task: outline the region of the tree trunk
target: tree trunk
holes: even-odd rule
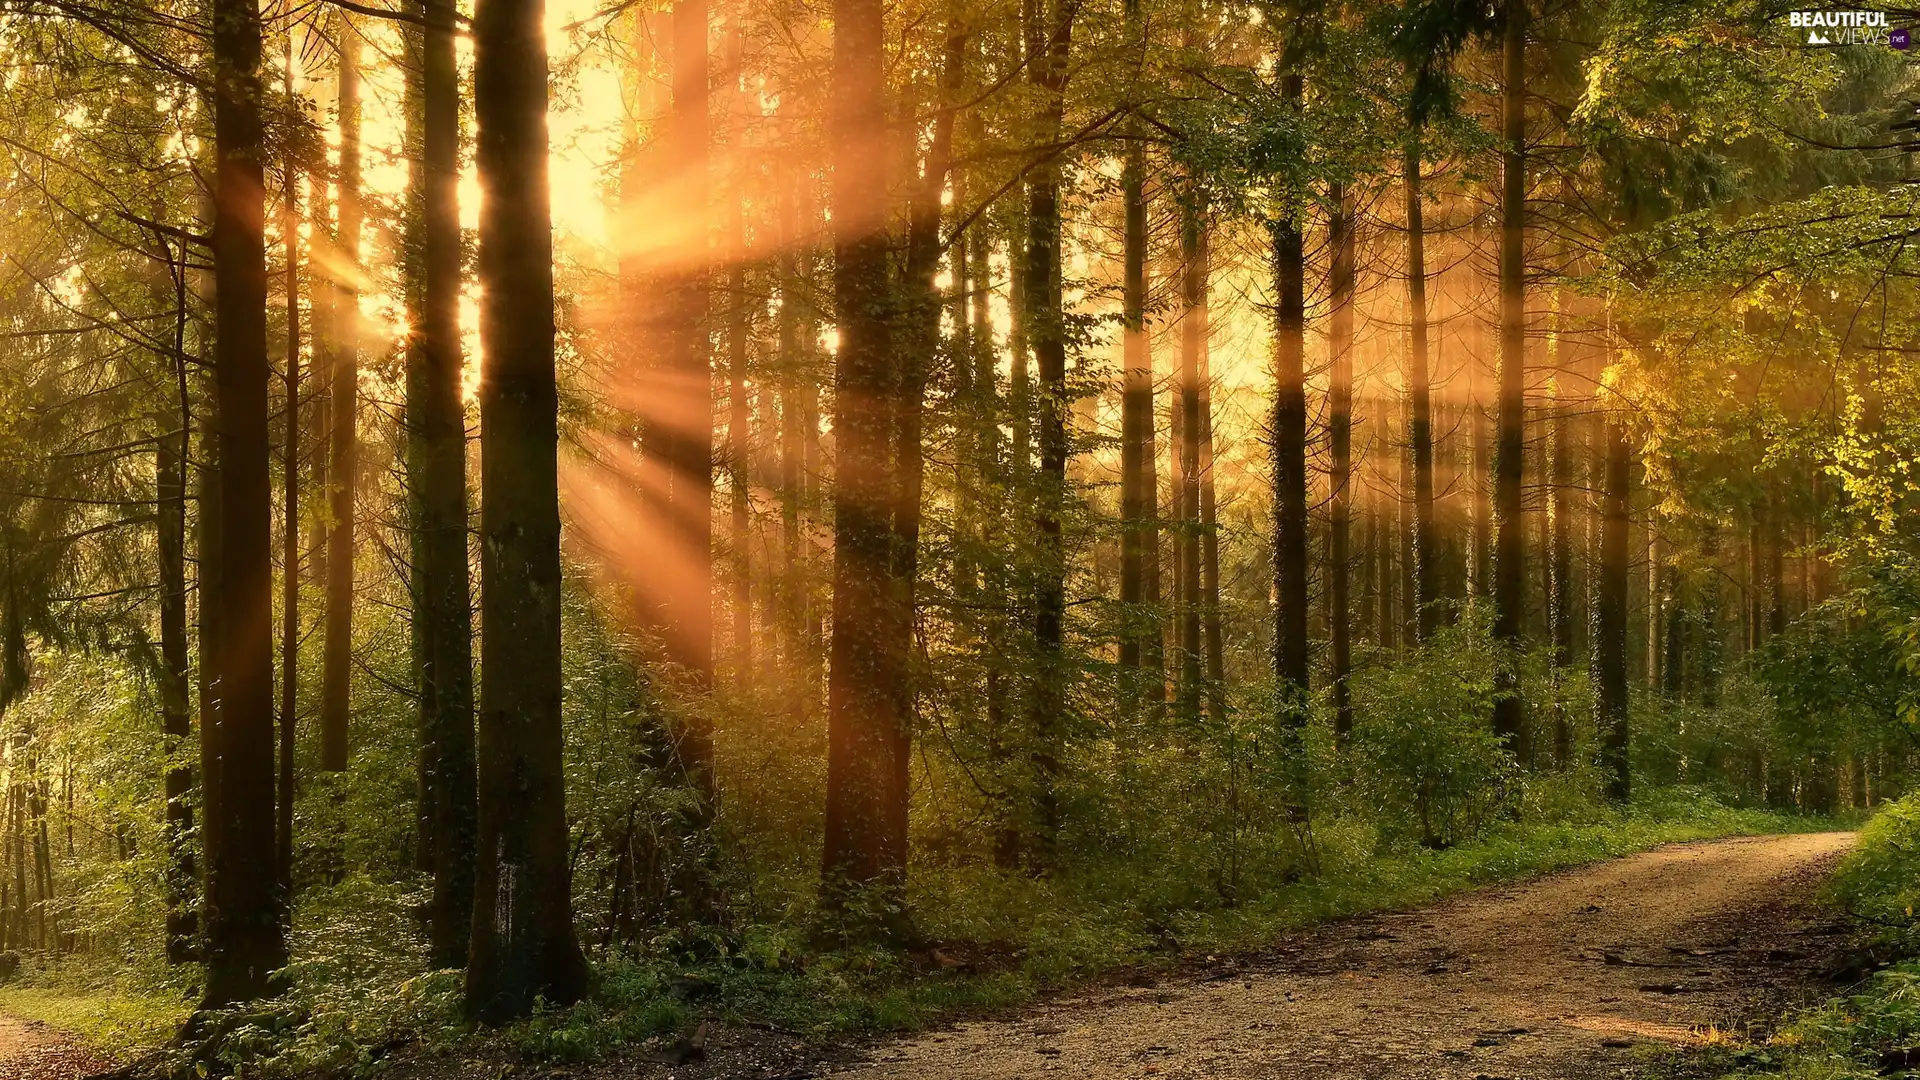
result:
[[[1574,488],[1572,395],[1569,386],[1574,365],[1568,361],[1570,320],[1563,302],[1572,295],[1567,291],[1562,299],[1551,418],[1550,513],[1547,603],[1551,633],[1555,686],[1563,685],[1574,660],[1575,628],[1576,623],[1572,521]],[[1572,722],[1562,697],[1557,693],[1554,708],[1553,753],[1555,767],[1563,770],[1571,766],[1573,751]]]
[[[953,132],[966,54],[967,24],[957,10],[950,14],[940,74],[940,106],[923,166],[921,182],[911,201],[905,277],[911,315],[908,341],[897,361],[899,381],[892,397],[893,481],[888,645],[896,652],[889,665],[894,670],[899,739],[890,781],[891,803],[900,819],[891,830],[904,836],[910,791],[908,774],[911,726],[916,707],[911,662],[915,630],[916,592],[924,478],[922,435],[927,380],[940,348],[940,323],[944,300],[937,282],[940,249],[941,204],[951,163]]]
[[[1525,722],[1517,671],[1526,601],[1526,550],[1523,496],[1523,453],[1525,414],[1525,348],[1526,296],[1524,245],[1526,208],[1525,53],[1527,12],[1525,0],[1506,0],[1506,24],[1503,43],[1503,131],[1504,150],[1500,262],[1501,338],[1498,409],[1498,434],[1493,466],[1495,527],[1493,635],[1503,652],[1497,671],[1493,731],[1509,748],[1520,751]]]
[[[1184,197],[1181,225],[1181,346],[1178,409],[1178,518],[1181,524],[1181,541],[1178,549],[1180,674],[1178,699],[1182,716],[1190,721],[1198,718],[1201,698],[1202,648],[1202,547],[1200,512],[1200,366],[1208,332],[1206,305],[1208,264],[1206,212],[1196,185]]]
[[[810,391],[811,372],[803,370],[801,260],[798,251],[799,182],[783,184],[776,211],[779,252],[777,256],[780,303],[776,318],[776,344],[780,374],[780,483],[782,526],[782,622],[784,649],[790,667],[810,649],[807,575],[808,565],[802,539],[803,475],[806,442],[803,422],[808,411],[803,400]]]
[[[1435,602],[1434,453],[1428,327],[1427,279],[1420,153],[1416,145],[1410,144],[1402,161],[1408,235],[1408,299],[1410,328],[1408,364],[1409,409],[1408,428],[1413,478],[1411,556],[1407,570],[1410,585],[1407,603],[1413,610],[1406,626],[1416,642],[1426,642],[1438,626],[1439,612]]]
[[[193,841],[193,771],[181,755],[193,733],[189,684],[188,598],[185,563],[188,441],[191,420],[184,392],[177,411],[157,417],[164,427],[156,439],[156,545],[159,565],[161,661],[158,681],[168,765],[164,773],[166,835],[168,851],[166,935],[167,963],[184,964],[197,957],[198,916],[195,910],[196,865]],[[176,361],[176,370],[184,387],[185,362]]]
[[[215,156],[213,250],[215,309],[214,471],[218,485],[218,590],[200,602],[220,608],[211,640],[202,640],[203,655],[210,655],[218,690],[211,723],[203,735],[202,773],[208,786],[203,846],[206,861],[204,1006],[216,1008],[268,994],[272,973],[285,965],[284,900],[277,886],[275,837],[274,732],[270,453],[266,321],[267,287],[262,120],[260,115],[262,30],[258,6],[233,0],[215,0],[212,12]]]
[[[1629,764],[1628,599],[1630,564],[1629,536],[1631,455],[1624,418],[1617,409],[1609,409],[1605,425],[1605,471],[1594,652],[1601,765],[1606,778],[1608,798],[1624,805],[1631,793]]]
[[[276,884],[290,905],[292,897],[293,835],[298,689],[300,546],[299,516],[301,399],[299,291],[298,188],[299,171],[290,149],[283,161],[283,199],[281,229],[285,247],[284,290],[286,327],[282,475],[282,540],[281,655],[276,822],[275,826]],[[291,34],[285,39],[283,91],[292,102],[294,56]]]
[[[1147,301],[1148,203],[1145,192],[1145,151],[1136,120],[1129,129],[1137,136],[1127,144],[1120,180],[1124,220],[1122,320],[1123,350],[1121,500],[1122,525],[1120,598],[1124,616],[1119,652],[1123,673],[1133,673],[1145,663],[1148,633],[1157,636],[1157,626],[1144,615],[1149,519],[1157,516],[1156,494],[1147,481],[1154,422],[1154,394],[1151,344],[1145,326]],[[1140,0],[1126,0],[1129,39],[1141,41]],[[1131,709],[1145,684],[1136,674],[1122,674],[1130,679],[1123,708]]]
[[[1049,870],[1055,862],[1060,816],[1058,788],[1067,698],[1063,651],[1066,563],[1061,533],[1068,456],[1066,366],[1067,341],[1063,307],[1062,226],[1060,207],[1061,167],[1058,150],[1049,147],[1060,135],[1075,5],[1071,0],[1026,0],[1025,34],[1030,78],[1044,96],[1034,135],[1044,150],[1027,181],[1026,325],[1038,373],[1038,434],[1039,469],[1036,520],[1038,544],[1034,594],[1036,669],[1030,701],[1035,825],[1030,856],[1035,870]]]
[[[695,242],[677,256],[666,289],[663,347],[669,369],[660,392],[666,403],[659,442],[664,461],[668,526],[683,549],[686,579],[665,584],[671,600],[664,627],[669,657],[701,688],[713,683],[712,537],[713,435],[710,354],[708,334],[710,264],[705,244],[710,150],[708,38],[710,9],[707,0],[674,0],[671,17],[671,104],[663,146],[672,168],[685,172],[684,199],[674,207]],[[696,710],[676,721],[675,738],[679,765],[700,800],[694,823],[703,826],[711,817],[713,789],[711,723]]]
[[[828,768],[822,872],[823,907],[844,911],[858,893],[871,892],[895,910],[904,899],[907,852],[907,793],[898,786],[908,751],[907,717],[900,715],[903,652],[893,640],[891,555],[894,478],[890,448],[891,399],[897,391],[899,367],[891,330],[894,300],[889,278],[885,129],[884,10],[881,0],[834,0],[831,215],[835,246],[833,277],[839,344],[835,359],[834,581],[828,687]]]
[[[408,413],[416,455],[409,465],[418,522],[414,589],[426,617],[421,691],[430,767],[433,892],[429,932],[431,959],[438,968],[464,965],[472,937],[477,825],[466,433],[460,329],[461,243],[458,197],[459,149],[459,90],[455,51],[455,12],[452,0],[423,0],[422,67],[423,129],[420,207],[421,319],[408,356]]]
[[[403,422],[408,552],[407,581],[411,619],[410,641],[416,722],[414,864],[417,871],[432,876],[435,863],[435,845],[437,748],[434,741],[433,616],[427,588],[428,538],[423,507],[425,376],[424,354],[426,270],[425,261],[425,55],[424,26],[404,25],[400,31],[406,58],[404,150],[411,163],[401,264],[408,333],[404,341],[405,369]],[[415,2],[410,9],[425,19],[424,3]],[[432,933],[432,913],[427,924]]]
[[[473,23],[477,164],[482,189],[489,192],[480,209],[482,508],[482,670],[496,674],[482,682],[478,732],[478,861],[465,999],[468,1014],[489,1024],[528,1014],[538,999],[567,1004],[584,994],[587,971],[573,932],[561,717],[561,575],[557,467],[557,400],[546,111],[548,77],[542,0],[478,0]]]
[[[1330,369],[1328,395],[1330,462],[1330,495],[1327,582],[1332,693],[1335,737],[1343,747],[1354,723],[1350,689],[1352,604],[1349,594],[1351,551],[1350,537],[1354,487],[1352,462],[1353,338],[1356,244],[1352,199],[1343,186],[1336,186],[1330,197],[1333,208],[1328,240],[1331,249],[1329,327]]]
[[[1275,488],[1275,670],[1281,722],[1289,740],[1297,743],[1307,722],[1309,681],[1308,598],[1309,589],[1305,371],[1305,257],[1300,217],[1305,207],[1297,194],[1288,193],[1270,225],[1277,297],[1276,387],[1272,421]],[[1295,72],[1282,76],[1282,94],[1289,108],[1297,112],[1302,106],[1303,77]]]
[[[748,364],[750,320],[747,274],[744,177],[748,176],[751,163],[739,134],[746,121],[745,95],[742,86],[743,43],[736,19],[728,31],[726,76],[730,92],[725,97],[735,137],[735,178],[742,190],[735,190],[729,202],[729,267],[726,337],[728,368],[728,418],[726,456],[729,473],[730,540],[732,547],[732,631],[736,676],[743,684],[752,677],[753,665],[749,482],[749,462],[752,451],[748,394]]]
[[[1227,706],[1224,661],[1224,634],[1220,596],[1219,534],[1214,476],[1214,450],[1212,434],[1210,332],[1202,330],[1197,373],[1198,455],[1199,486],[1198,507],[1199,540],[1201,547],[1201,602],[1208,710],[1215,723],[1225,723]],[[1203,231],[1200,247],[1199,322],[1209,326],[1210,241]]]
[[[321,710],[321,768],[327,773],[343,773],[348,765],[348,729],[351,704],[352,627],[354,592],[354,510],[358,447],[356,432],[359,318],[359,258],[362,211],[360,195],[360,152],[359,35],[346,12],[336,14],[339,52],[339,120],[340,136],[335,241],[338,264],[334,271],[334,323],[330,337],[330,382],[329,507],[326,555],[326,607]],[[343,868],[339,846],[344,836],[330,835],[329,873],[337,877]]]

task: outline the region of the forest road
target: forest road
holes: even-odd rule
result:
[[[867,1060],[831,1074],[839,1080],[1031,1080],[1155,1077],[1159,1080],[1390,1080],[1595,1080],[1635,1075],[1648,1063],[1643,1044],[1697,1042],[1716,1029],[1739,1031],[1809,993],[1844,941],[1832,913],[1818,908],[1815,890],[1854,835],[1833,833],[1747,838],[1676,845],[1510,885],[1484,889],[1417,911],[1370,916],[1312,929],[1237,964],[1145,986],[1111,987],[1039,1007],[1020,1019],[972,1023],[871,1049]]]
[[[72,1080],[93,1075],[110,1067],[110,1063],[49,1026],[39,1022],[0,1015],[0,1080]]]

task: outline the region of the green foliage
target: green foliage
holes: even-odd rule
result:
[[[1499,661],[1482,614],[1443,632],[1400,663],[1375,667],[1354,679],[1354,745],[1360,757],[1360,797],[1373,805],[1388,835],[1404,834],[1431,848],[1447,848],[1476,835],[1511,803],[1517,778],[1515,760],[1486,724],[1495,696],[1495,666]]]
[[[1724,1080],[1776,1075],[1791,1080],[1867,1080],[1872,1077],[1914,1075],[1904,1052],[1920,1043],[1920,960],[1905,959],[1878,972],[1845,993],[1792,1016],[1763,1044],[1707,1054],[1706,1064],[1729,1070]],[[1884,805],[1861,831],[1857,846],[1845,856],[1828,887],[1831,898],[1861,920],[1872,938],[1870,954],[1913,957],[1920,948],[1914,905],[1920,904],[1920,797],[1911,796]]]

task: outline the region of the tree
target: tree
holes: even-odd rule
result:
[[[266,995],[275,972],[285,964],[284,903],[275,872],[274,733],[268,406],[269,365],[266,348],[267,281],[260,64],[263,43],[259,10],[253,3],[217,0],[212,9],[215,147],[213,269],[215,294],[214,463],[219,503],[212,532],[218,543],[219,591],[214,601],[222,610],[202,648],[219,689],[210,716],[203,715],[202,768],[205,797],[205,1007],[214,1008]]]
[[[1328,553],[1328,590],[1331,679],[1336,735],[1344,741],[1354,724],[1349,680],[1352,668],[1351,649],[1352,602],[1350,597],[1351,523],[1355,479],[1352,468],[1353,320],[1356,246],[1351,198],[1343,185],[1330,193],[1334,211],[1329,223],[1330,270],[1328,419],[1330,459],[1330,500]]]
[[[1524,0],[1506,0],[1502,41],[1503,85],[1502,110],[1503,166],[1499,268],[1500,282],[1500,353],[1496,443],[1493,462],[1495,534],[1493,608],[1493,636],[1509,653],[1501,665],[1493,718],[1494,733],[1510,746],[1517,747],[1524,732],[1524,702],[1519,698],[1514,655],[1521,641],[1526,592],[1523,481],[1525,386],[1526,267],[1524,249],[1527,195],[1525,125],[1527,7]]]
[[[413,513],[415,625],[420,666],[424,775],[434,890],[429,930],[434,962],[441,967],[462,966],[468,954],[474,896],[476,810],[465,410],[461,398],[461,350],[458,317],[461,264],[458,194],[459,124],[458,76],[454,54],[455,13],[449,0],[423,0],[420,91],[421,157],[415,172],[420,237],[413,251],[420,279],[420,315],[407,354],[408,471]]]
[[[484,195],[480,220],[481,339],[485,356],[480,395],[482,454],[481,554],[482,672],[477,738],[478,863],[465,993],[468,1014],[494,1024],[531,1012],[537,999],[568,1004],[584,993],[587,971],[573,931],[561,722],[561,562],[557,471],[558,403],[555,375],[553,266],[547,169],[547,75],[542,0],[479,0],[473,20],[477,163]]]
[[[1605,447],[1600,550],[1593,643],[1598,727],[1601,741],[1601,765],[1607,777],[1608,798],[1624,804],[1631,794],[1629,751],[1629,677],[1627,665],[1629,579],[1630,569],[1629,533],[1632,459],[1626,426],[1617,409],[1608,409],[1605,420]]]
[[[322,769],[337,774],[347,770],[353,644],[355,495],[358,452],[359,259],[363,213],[361,202],[359,33],[346,12],[337,12],[338,74],[340,147],[336,181],[334,253],[338,263],[331,274],[332,322],[327,340],[331,354],[327,359],[330,392],[328,453],[329,497],[326,543],[326,607],[321,716]]]
[[[1417,133],[1406,148],[1403,161],[1403,182],[1406,210],[1409,331],[1408,373],[1408,441],[1413,475],[1411,557],[1407,571],[1411,586],[1405,598],[1413,616],[1405,622],[1417,641],[1429,639],[1438,623],[1434,555],[1438,539],[1434,522],[1434,454],[1428,326],[1427,278],[1421,169],[1422,160]]]
[[[903,651],[888,636],[899,624],[889,613],[896,598],[892,573],[894,479],[889,419],[899,371],[892,331],[895,301],[889,278],[886,155],[876,140],[885,128],[884,13],[880,0],[834,0],[833,83],[829,130],[832,159],[833,290],[839,340],[835,361],[834,579],[828,688],[828,768],[821,890],[828,909],[846,910],[862,892],[876,893],[882,902],[869,910],[901,910],[907,864],[907,717],[900,714]]]
[[[1063,660],[1066,601],[1066,570],[1061,521],[1067,495],[1068,415],[1066,313],[1063,306],[1062,228],[1061,210],[1062,150],[1054,145],[1061,137],[1073,30],[1078,7],[1075,0],[1052,0],[1027,6],[1023,26],[1028,79],[1038,89],[1039,105],[1033,132],[1040,148],[1026,182],[1025,326],[1038,374],[1037,421],[1038,462],[1036,524],[1038,551],[1033,601],[1036,668],[1031,690],[1031,758],[1034,776],[1033,835],[1029,856],[1036,869],[1049,870],[1056,860],[1060,822],[1059,790],[1067,713],[1066,672]]]
[[[1302,221],[1305,205],[1295,181],[1282,188],[1281,200],[1268,224],[1277,297],[1275,391],[1272,409],[1274,496],[1275,641],[1274,662],[1281,725],[1297,734],[1306,724],[1310,656],[1307,613],[1309,589],[1306,441],[1307,417],[1305,386],[1305,257]],[[1297,115],[1302,107],[1304,77],[1296,70],[1281,75],[1281,95],[1284,107]]]
[[[1145,147],[1140,124],[1135,120],[1128,126],[1134,137],[1126,147],[1121,180],[1123,212],[1123,351],[1121,499],[1122,535],[1120,599],[1126,610],[1120,645],[1120,664],[1127,669],[1139,669],[1151,654],[1147,639],[1158,637],[1158,626],[1146,619],[1139,607],[1146,601],[1146,571],[1150,562],[1157,564],[1157,551],[1150,560],[1148,546],[1158,544],[1149,519],[1157,515],[1156,494],[1148,481],[1155,419],[1152,354],[1145,324],[1147,300],[1148,201],[1145,192]],[[1127,0],[1125,11],[1129,38],[1137,41],[1143,57],[1146,45],[1140,0]],[[1133,77],[1140,78],[1137,62]]]

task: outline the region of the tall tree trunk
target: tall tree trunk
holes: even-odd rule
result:
[[[1777,480],[1770,479],[1766,495],[1767,523],[1765,539],[1766,551],[1765,579],[1768,604],[1766,615],[1767,637],[1776,637],[1784,632],[1786,623],[1784,584],[1784,515],[1777,489]]]
[[[1411,586],[1407,602],[1414,612],[1406,623],[1416,642],[1428,641],[1440,622],[1436,600],[1434,555],[1437,542],[1434,524],[1434,450],[1428,332],[1429,328],[1421,158],[1417,143],[1410,143],[1404,155],[1403,169],[1408,237],[1408,300],[1410,329],[1408,363],[1409,411],[1408,428],[1413,479],[1411,557],[1407,571]]]
[[[321,710],[321,768],[328,773],[343,773],[348,765],[348,731],[351,702],[352,627],[354,592],[354,510],[358,451],[357,430],[359,255],[363,214],[360,195],[360,148],[359,35],[346,12],[340,10],[338,17],[340,145],[337,190],[334,287],[335,307],[331,336],[330,381],[329,511],[326,556],[326,607]],[[340,835],[329,838],[332,875],[341,873]]]
[[[1058,787],[1066,716],[1066,676],[1063,653],[1066,563],[1061,532],[1068,454],[1066,368],[1067,345],[1063,293],[1060,151],[1050,146],[1060,135],[1073,20],[1078,6],[1070,0],[1026,0],[1025,34],[1030,78],[1044,96],[1034,135],[1044,150],[1027,181],[1026,322],[1038,374],[1038,502],[1036,514],[1038,545],[1034,597],[1036,668],[1030,699],[1035,830],[1030,854],[1035,869],[1046,870],[1055,862],[1060,816]]]
[[[478,0],[473,21],[475,106],[480,184],[488,194],[480,209],[482,513],[482,670],[496,674],[482,681],[478,731],[478,860],[465,998],[467,1013],[489,1024],[528,1014],[538,999],[564,1005],[582,996],[588,974],[573,932],[561,717],[561,575],[557,469],[557,407],[552,243],[547,165],[547,71],[543,0]]]
[[[1122,323],[1123,347],[1121,501],[1122,522],[1120,600],[1125,614],[1119,650],[1120,663],[1130,680],[1123,707],[1131,709],[1145,684],[1136,674],[1148,654],[1146,643],[1149,631],[1157,635],[1157,628],[1143,616],[1149,519],[1157,516],[1156,495],[1147,482],[1154,418],[1152,349],[1145,325],[1147,303],[1148,203],[1145,191],[1145,152],[1137,119],[1128,128],[1136,137],[1128,142],[1122,167],[1121,190],[1124,217]],[[1127,0],[1125,7],[1129,40],[1142,42],[1141,0]]]
[[[286,330],[282,473],[282,575],[277,794],[275,827],[276,883],[289,904],[292,898],[293,835],[298,691],[299,591],[301,567],[299,491],[300,487],[301,371],[300,357],[298,199],[299,169],[290,149],[283,160],[283,197],[281,229],[285,249],[284,290]],[[285,38],[283,92],[293,102],[294,53],[291,33]]]
[[[184,964],[196,958],[198,919],[194,903],[196,868],[193,840],[193,771],[182,756],[193,733],[189,684],[188,597],[185,565],[188,443],[190,426],[189,403],[183,392],[178,409],[157,416],[162,428],[155,445],[157,548],[160,583],[160,658],[159,685],[168,765],[164,774],[168,858],[167,883],[166,952],[168,964]],[[185,362],[175,360],[176,370],[184,388]]]
[[[431,876],[435,863],[435,844],[437,751],[434,738],[433,621],[426,569],[430,559],[422,502],[425,443],[422,421],[426,391],[424,355],[426,270],[425,261],[425,58],[424,25],[401,28],[406,62],[403,147],[411,164],[402,247],[402,279],[408,332],[405,341],[405,405],[403,419],[408,552],[407,579],[411,619],[410,646],[416,716],[414,863],[417,870]],[[424,4],[415,2],[411,8],[425,20]]]
[[[782,625],[785,656],[794,671],[793,661],[807,653],[810,647],[807,574],[808,568],[802,539],[803,473],[806,441],[803,423],[807,410],[803,400],[810,389],[811,371],[803,371],[801,260],[796,250],[801,182],[783,183],[776,206],[778,247],[776,258],[780,303],[776,317],[775,335],[780,377],[780,482],[782,526]]]
[[[728,370],[728,422],[726,438],[726,457],[729,473],[730,542],[732,547],[732,631],[736,678],[744,682],[752,676],[753,665],[749,482],[749,460],[752,453],[748,391],[748,367],[750,316],[747,288],[747,247],[744,179],[750,174],[751,162],[741,136],[747,117],[743,79],[743,41],[736,18],[728,29],[726,77],[729,91],[725,98],[734,144],[736,189],[729,200],[728,243],[729,266],[726,335]]]
[[[1504,143],[1501,245],[1500,251],[1501,337],[1498,402],[1498,436],[1493,464],[1495,529],[1493,636],[1504,652],[1497,669],[1493,732],[1505,745],[1520,752],[1526,718],[1517,675],[1526,601],[1526,549],[1523,495],[1523,454],[1525,415],[1525,353],[1526,293],[1524,249],[1526,207],[1525,54],[1527,11],[1525,0],[1506,0],[1506,22],[1503,41],[1503,139]]]
[[[1302,225],[1303,200],[1289,191],[1269,224],[1278,301],[1276,327],[1276,385],[1272,419],[1275,515],[1274,547],[1276,604],[1274,658],[1281,725],[1297,743],[1308,719],[1309,663],[1308,618],[1309,583],[1305,371],[1305,264]],[[1282,75],[1282,95],[1291,111],[1302,108],[1303,78],[1299,73]]]
[[[1567,308],[1572,292],[1564,291],[1560,310],[1551,419],[1549,570],[1548,612],[1553,648],[1554,682],[1562,686],[1575,659],[1576,592],[1573,581],[1574,428],[1571,377],[1577,366],[1569,359],[1572,321]],[[1557,693],[1554,708],[1553,752],[1555,768],[1566,769],[1572,765],[1573,745],[1572,721],[1562,696]]]
[[[834,55],[829,133],[832,147],[831,220],[835,241],[834,292],[839,344],[835,357],[834,581],[828,687],[828,768],[822,874],[823,905],[844,910],[859,892],[875,891],[895,909],[904,898],[907,849],[907,794],[897,786],[908,751],[908,718],[900,714],[903,651],[892,640],[892,503],[895,496],[889,404],[898,387],[899,365],[891,330],[895,302],[889,279],[885,129],[884,10],[881,0],[833,0]]]
[[[1629,764],[1628,593],[1630,567],[1629,538],[1631,455],[1624,418],[1616,408],[1606,411],[1602,529],[1594,647],[1594,658],[1601,765],[1606,778],[1608,798],[1618,803],[1626,803],[1631,791]]]
[[[1333,207],[1328,240],[1331,249],[1329,327],[1330,369],[1328,395],[1330,462],[1330,495],[1327,581],[1332,693],[1336,739],[1344,746],[1354,722],[1350,687],[1352,602],[1349,594],[1351,551],[1350,537],[1354,487],[1352,464],[1353,332],[1356,243],[1352,200],[1344,186],[1336,186],[1330,196]]]
[[[215,305],[214,473],[218,480],[218,592],[200,601],[220,607],[211,640],[202,640],[203,655],[211,655],[218,690],[211,721],[203,735],[202,774],[208,787],[202,847],[206,857],[204,1005],[214,1008],[266,995],[272,973],[285,965],[284,904],[275,873],[274,724],[270,452],[266,323],[267,285],[260,65],[263,33],[258,6],[238,0],[216,0],[211,13],[215,151],[213,250]]]
[[[407,391],[411,441],[410,480],[416,513],[415,593],[425,618],[420,691],[430,772],[433,892],[429,931],[430,958],[438,968],[464,965],[472,937],[477,824],[465,406],[462,397],[462,356],[458,312],[462,271],[458,197],[459,161],[459,87],[455,53],[455,12],[452,0],[422,0],[420,216],[421,316],[408,353]]]
[[[1181,344],[1178,406],[1179,414],[1177,515],[1182,528],[1177,563],[1180,660],[1179,701],[1182,716],[1190,721],[1199,717],[1202,665],[1202,564],[1200,446],[1200,367],[1208,330],[1206,304],[1208,265],[1206,212],[1196,184],[1183,197],[1181,225]]]
[[[667,289],[664,347],[669,368],[661,394],[667,401],[662,437],[669,524],[685,554],[686,579],[670,584],[671,604],[665,629],[669,657],[701,687],[713,685],[712,546],[713,428],[711,398],[711,362],[708,333],[710,266],[706,247],[710,142],[708,37],[709,7],[707,0],[674,0],[671,17],[671,104],[663,148],[672,167],[686,174],[680,185],[685,200],[675,208],[695,242],[678,255]],[[710,821],[713,789],[710,723],[698,712],[679,718],[675,732],[678,762],[701,801],[695,824]]]
[[[1201,557],[1200,600],[1203,624],[1207,701],[1210,716],[1217,723],[1225,723],[1227,714],[1223,620],[1220,585],[1219,536],[1215,482],[1211,391],[1210,332],[1202,330],[1197,373],[1199,466],[1198,522]],[[1210,242],[1203,233],[1200,252],[1203,274],[1200,284],[1199,322],[1210,325],[1209,310]]]
[[[956,4],[949,17],[939,82],[940,102],[919,185],[910,204],[906,267],[906,297],[910,306],[909,338],[897,360],[898,382],[892,397],[893,482],[888,645],[897,652],[889,665],[896,674],[894,711],[899,720],[899,741],[890,778],[890,802],[901,819],[893,829],[904,835],[909,798],[909,743],[916,701],[911,662],[915,631],[916,593],[924,475],[922,438],[926,385],[940,347],[940,327],[943,299],[937,280],[941,246],[941,207],[951,162],[954,125],[964,70],[968,36],[966,23]]]

